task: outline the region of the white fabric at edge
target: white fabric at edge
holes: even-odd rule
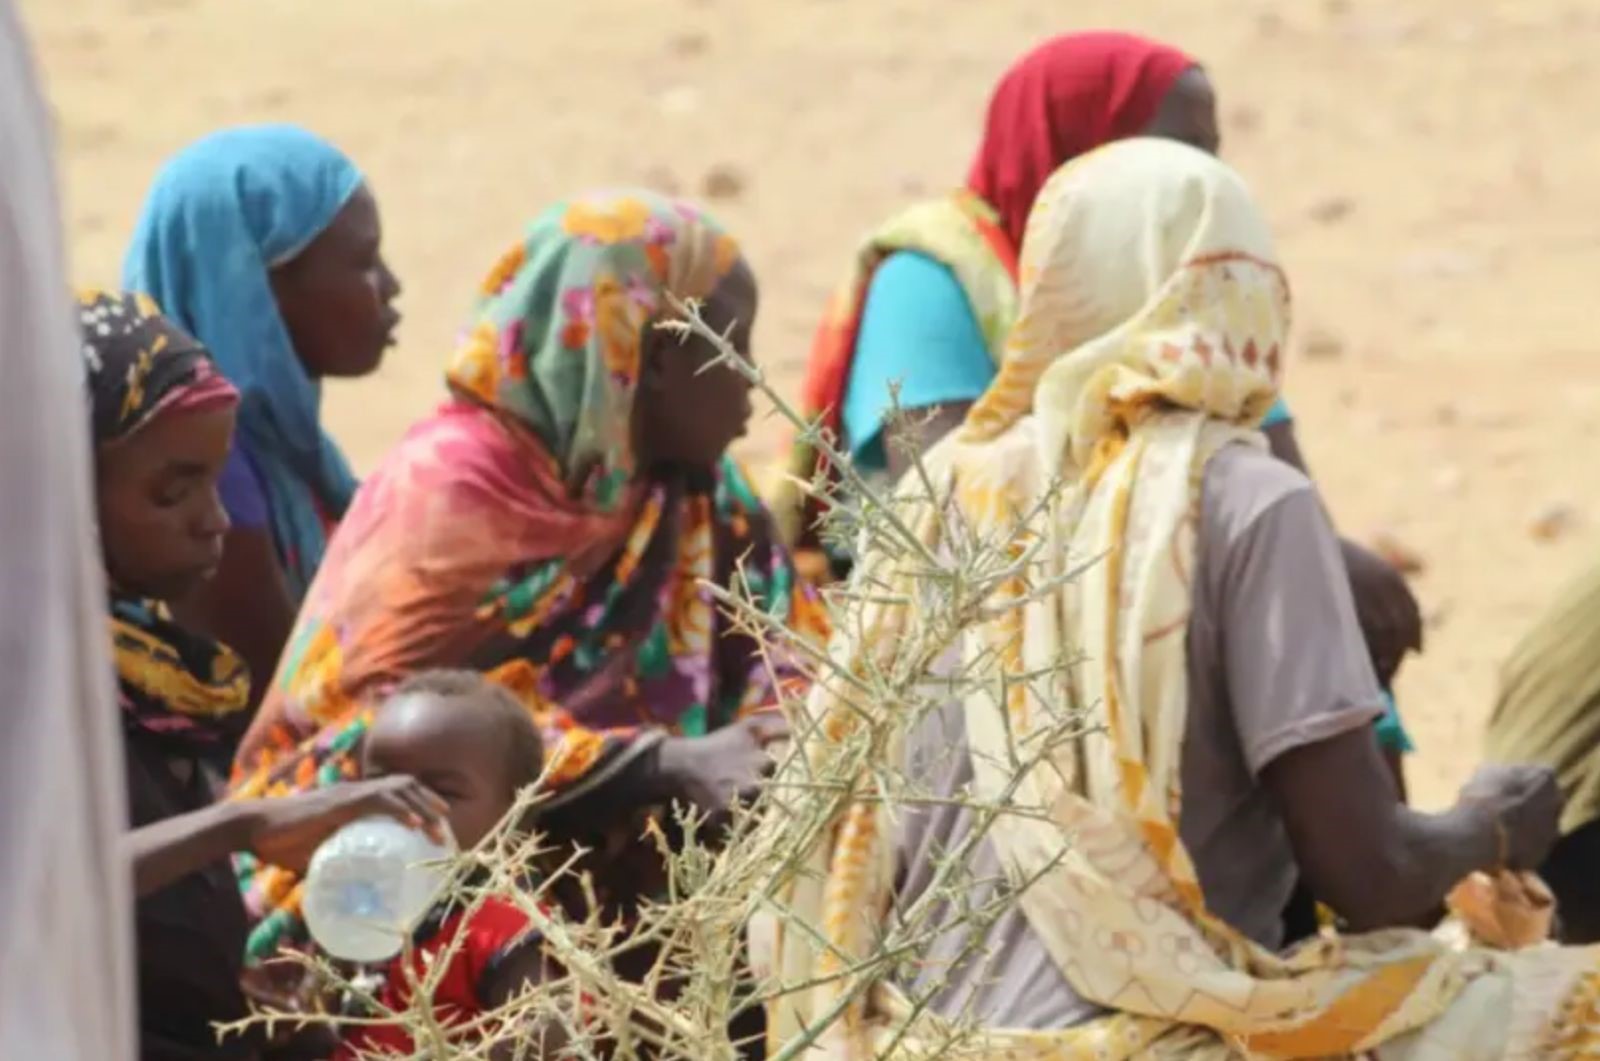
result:
[[[13,0],[0,0],[0,603],[0,696],[0,1058],[63,1061],[129,1061],[133,1054],[130,882],[118,852],[126,811],[107,642],[106,609],[90,491],[90,455],[80,359],[65,266],[53,162],[53,138],[31,55]]]

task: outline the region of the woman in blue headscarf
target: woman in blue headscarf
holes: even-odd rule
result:
[[[187,621],[237,649],[250,665],[259,691],[274,671],[302,596],[321,560],[330,528],[343,516],[357,485],[344,456],[320,423],[320,381],[326,377],[359,377],[375,370],[393,339],[399,316],[392,305],[401,288],[380,253],[381,229],[377,205],[360,171],[338,149],[311,133],[293,126],[267,125],[228,129],[205,137],[172,158],[157,176],[143,209],[124,264],[124,287],[151,294],[167,315],[206,345],[242,396],[237,440],[221,488],[232,524],[219,573],[204,592],[184,609]]]

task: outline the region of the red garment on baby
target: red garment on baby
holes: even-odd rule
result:
[[[508,901],[489,898],[468,919],[464,910],[444,910],[432,915],[418,928],[411,953],[413,978],[419,982],[432,961],[450,947],[457,933],[465,931],[465,937],[443,974],[434,993],[434,1009],[439,1021],[447,1026],[466,1022],[480,1015],[486,1008],[481,992],[491,971],[524,937],[530,924],[526,913]],[[415,1046],[403,1026],[396,1024],[350,1025],[334,1061],[355,1061],[360,1057],[411,1057]],[[390,1011],[404,1011],[411,1002],[411,982],[402,966],[404,954],[391,959],[384,970],[384,983],[377,993],[378,1000]]]

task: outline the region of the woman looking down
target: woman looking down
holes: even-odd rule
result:
[[[365,814],[384,813],[437,830],[446,809],[438,797],[407,776],[336,786],[288,799],[214,802],[216,787],[207,770],[218,748],[230,747],[248,718],[249,671],[231,649],[174,621],[168,607],[210,577],[218,565],[228,524],[216,488],[230,448],[239,393],[217,372],[204,348],[160,314],[147,297],[95,292],[82,296],[79,307],[95,449],[96,501],[106,574],[132,831],[126,841],[136,897],[140,1056],[145,1061],[302,1055],[255,1034],[219,1042],[213,1024],[242,1020],[249,1013],[241,977],[247,923],[228,856],[241,851],[302,868],[319,842],[340,826]]]

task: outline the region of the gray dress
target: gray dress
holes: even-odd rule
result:
[[[1297,471],[1250,447],[1233,446],[1213,458],[1203,479],[1192,612],[1186,633],[1190,705],[1180,766],[1183,802],[1179,828],[1210,908],[1244,934],[1270,949],[1282,945],[1282,916],[1298,877],[1282,819],[1258,779],[1262,769],[1285,752],[1370,724],[1384,713],[1381,693],[1360,633],[1338,543],[1311,483]],[[1099,1012],[1068,985],[1020,909],[1014,905],[980,935],[963,920],[962,908],[983,909],[1007,888],[994,846],[984,838],[970,855],[956,905],[940,899],[930,919],[936,936],[918,964],[901,977],[902,986],[941,1016],[971,1018],[989,1026],[1045,1029],[1072,1026]],[[974,827],[971,808],[932,803],[901,811],[895,905],[903,911],[929,888],[944,851],[954,850]],[[973,778],[962,709],[955,702],[925,718],[907,740],[906,768],[922,789],[943,797],[959,794]]]

